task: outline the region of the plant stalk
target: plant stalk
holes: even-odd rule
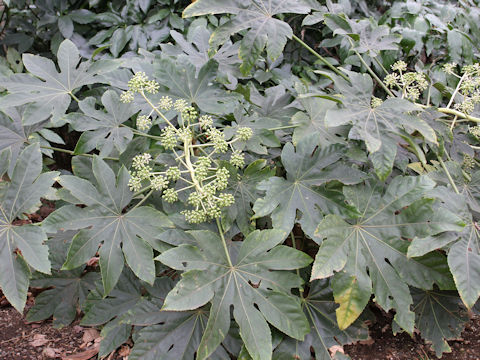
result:
[[[327,67],[346,80],[349,81],[348,77],[339,70],[334,66],[325,58],[308,45],[302,40],[295,35],[293,33],[292,38],[295,40],[311,53],[315,56],[327,66]]]
[[[233,268],[233,266],[229,252],[227,246],[226,241],[224,235],[223,228],[222,226],[219,218],[216,218],[216,222],[222,241],[222,243],[225,253],[229,266]]]
[[[84,154],[86,153],[81,154],[77,154],[73,151],[65,149],[55,147],[45,146],[40,146],[40,148],[52,150],[69,154],[75,156],[80,156],[93,158],[98,155],[88,154]],[[108,160],[119,161],[119,158],[109,157],[102,157],[102,159]]]
[[[460,193],[453,179],[441,157],[437,155],[437,157],[443,169],[444,170],[451,185],[456,194],[460,194]]]

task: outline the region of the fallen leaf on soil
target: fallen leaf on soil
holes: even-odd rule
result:
[[[46,335],[40,334],[35,334],[32,341],[30,343],[31,346],[38,347],[42,346],[49,342],[49,341],[50,340],[46,339]]]
[[[329,347],[329,351],[332,357],[338,352],[344,354],[344,350],[342,346],[336,345]]]
[[[122,346],[118,351],[118,355],[125,357],[129,355],[131,351],[130,347],[126,346]]]
[[[78,325],[75,325],[73,328],[74,332],[76,333],[83,332],[84,330],[84,328]]]
[[[375,342],[373,338],[369,337],[368,339],[359,341],[357,343],[361,345],[371,345],[375,343],[373,342]]]
[[[94,341],[98,338],[100,337],[100,332],[99,334],[98,330],[92,328],[88,328],[84,330],[83,338],[82,339],[84,343],[86,343]]]
[[[75,354],[62,357],[62,360],[88,360],[92,358],[94,356],[98,354],[100,345],[98,343],[93,346],[94,347],[89,348],[84,351],[80,353]]]
[[[42,355],[46,357],[47,358],[57,358],[58,356],[61,352],[59,349],[47,347],[42,351]]]

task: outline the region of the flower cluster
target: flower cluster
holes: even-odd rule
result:
[[[407,64],[403,61],[398,61],[392,65],[391,68],[394,72],[389,74],[385,77],[384,82],[387,87],[400,89],[402,92],[402,98],[406,98],[415,101],[419,98],[422,92],[428,88],[428,82],[424,74],[416,72],[406,72],[407,68]]]
[[[154,94],[158,92],[159,88],[159,84],[154,80],[149,80],[144,72],[138,72],[128,81],[128,90],[122,93],[120,98],[122,102],[126,103],[130,103],[134,98],[135,93],[149,93]]]
[[[480,64],[469,65],[462,68],[463,75],[461,76],[455,73],[456,64],[453,63],[444,65],[444,71],[449,74],[459,78],[459,82],[453,96],[454,101],[456,93],[460,93],[462,96],[462,102],[454,105],[455,109],[469,115],[474,111],[475,105],[480,104]]]
[[[174,101],[169,96],[162,96],[156,103],[146,96],[146,93],[156,93],[159,87],[155,81],[151,80],[143,73],[138,73],[128,82],[129,90],[122,95],[122,101],[127,102],[131,101],[136,93],[140,94],[152,108],[150,115],[140,115],[137,119],[137,128],[142,131],[148,131],[152,125],[151,114],[156,113],[167,125],[161,131],[160,136],[150,136],[157,139],[166,151],[171,151],[177,162],[177,166],[169,166],[165,171],[157,171],[156,166],[151,164],[152,160],[151,155],[147,153],[138,155],[133,158],[129,186],[132,191],[139,192],[146,190],[162,192],[162,197],[165,202],[174,203],[181,198],[186,200],[187,209],[182,212],[188,222],[197,223],[208,221],[221,216],[222,208],[228,207],[234,203],[234,196],[226,191],[230,175],[229,170],[218,163],[218,157],[227,158],[232,166],[240,169],[245,166],[245,158],[243,152],[231,146],[236,142],[246,142],[254,135],[252,129],[245,127],[239,127],[232,139],[227,139],[223,131],[215,126],[213,118],[209,115],[199,115],[198,110],[184,99],[178,99]],[[175,111],[178,116],[171,121],[164,115],[162,111]],[[178,195],[182,192],[186,192],[184,198]]]

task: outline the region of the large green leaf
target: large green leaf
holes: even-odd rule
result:
[[[302,302],[302,306],[307,317],[310,323],[310,333],[306,335],[304,342],[289,338],[284,339],[280,345],[275,350],[273,356],[274,360],[286,360],[290,359],[307,360],[312,359],[311,348],[315,350],[315,360],[331,360],[329,348],[336,346],[341,346],[361,340],[365,340],[369,337],[367,325],[359,320],[344,330],[339,330],[335,316],[335,309],[337,306],[334,301],[331,288],[329,282],[324,280],[312,282],[308,294]]]
[[[231,189],[235,198],[235,203],[227,209],[228,212],[231,218],[235,220],[242,233],[247,234],[255,229],[250,219],[253,215],[252,205],[259,196],[259,190],[255,189],[258,183],[274,176],[275,170],[266,166],[267,162],[264,160],[259,159],[250,164],[241,172],[232,167],[229,167],[231,174],[229,181],[229,189]]]
[[[305,2],[301,0],[254,0],[250,1],[242,0],[198,0],[185,9],[183,15],[186,17],[225,13],[233,14],[231,19],[216,29],[210,39],[211,45],[216,47],[228,40],[230,36],[244,30],[248,30],[244,35],[240,45],[239,56],[243,60],[242,71],[248,73],[265,48],[270,59],[276,59],[282,52],[288,38],[292,38],[293,32],[289,24],[273,17],[278,14],[287,13],[307,14],[310,10],[310,6]]]
[[[0,286],[7,299],[18,311],[22,312],[25,305],[30,275],[29,265],[36,270],[45,273],[50,273],[50,262],[48,258],[48,247],[43,243],[48,239],[42,228],[29,224],[21,226],[17,226],[12,223],[24,213],[34,212],[40,203],[40,197],[47,195],[59,172],[48,172],[41,174],[42,166],[42,156],[38,144],[34,144],[24,149],[17,159],[10,182],[0,192]]]
[[[274,227],[288,232],[292,229],[297,217],[297,210],[302,213],[301,222],[303,230],[308,234],[312,234],[321,218],[323,213],[329,213],[356,212],[351,206],[345,205],[342,194],[338,191],[328,190],[319,186],[331,181],[335,180],[348,184],[355,184],[361,181],[364,177],[363,173],[340,162],[345,149],[339,145],[335,145],[323,148],[318,147],[319,140],[318,136],[312,135],[300,142],[295,149],[291,143],[287,143],[282,150],[281,159],[287,174],[286,179],[279,177],[272,177],[262,182],[257,186],[261,190],[266,191],[266,195],[255,202],[253,209],[257,218],[271,214]]]
[[[124,151],[134,135],[129,128],[120,126],[138,111],[130,104],[121,103],[117,93],[112,90],[108,90],[102,96],[101,101],[105,108],[106,112],[95,109],[96,102],[95,98],[90,97],[79,102],[79,108],[84,113],[70,113],[65,118],[72,126],[74,130],[82,132],[75,149],[75,153],[87,153],[95,148],[100,149],[100,156],[109,156],[115,148],[120,154]]]
[[[208,311],[204,308],[191,311],[173,312],[161,310],[165,297],[175,284],[170,278],[157,278],[153,287],[146,288],[150,297],[135,306],[124,317],[123,322],[143,327],[139,332],[129,358],[133,360],[193,360],[208,320]],[[227,359],[228,355],[222,347],[218,347],[216,351],[209,358],[213,360],[220,360]]]
[[[57,55],[60,72],[57,72],[55,65],[51,60],[38,55],[24,54],[22,60],[30,74],[15,74],[7,78],[1,78],[0,83],[8,90],[8,94],[0,99],[0,108],[30,104],[23,115],[23,124],[30,125],[45,120],[51,115],[55,121],[65,113],[70,104],[74,91],[85,85],[102,82],[101,74],[115,69],[119,64],[114,61],[98,61],[94,63],[84,62],[80,63],[80,56],[77,47],[69,40],[64,40],[60,45]]]
[[[373,88],[373,82],[369,75],[348,72],[350,83],[339,77],[335,77],[335,88],[341,94],[344,107],[328,110],[325,121],[328,127],[352,124],[348,137],[352,139],[364,141],[369,152],[373,154],[380,151],[377,157],[372,160],[377,173],[383,181],[390,173],[396,153],[396,145],[397,141],[395,136],[403,130],[410,132],[418,131],[427,140],[433,143],[437,142],[436,135],[433,129],[420,117],[411,114],[422,110],[418,106],[404,99],[394,98],[385,100],[379,107],[371,107]],[[390,145],[388,149],[384,149],[386,145]]]
[[[62,271],[60,268],[66,256],[71,239],[75,232],[73,231],[61,232],[48,240],[48,245],[50,253],[49,257],[52,264],[52,275],[34,274],[34,278],[31,282],[31,286],[41,288],[48,288],[35,297],[35,303],[27,314],[27,321],[41,321],[53,316],[53,326],[60,328],[68,325],[75,320],[77,313],[77,307],[82,305],[86,298],[89,291],[94,288],[94,284],[99,278],[99,274],[95,272],[85,272],[85,266],[71,271]]]
[[[323,219],[316,231],[317,239],[321,245],[313,266],[311,279],[327,278],[334,275],[332,283],[335,301],[341,305],[337,310],[337,317],[340,328],[344,329],[360,315],[373,293],[378,304],[387,311],[391,309],[396,309],[395,321],[405,330],[412,333],[414,324],[414,316],[410,309],[412,301],[408,285],[430,290],[435,282],[441,289],[453,289],[454,285],[446,263],[445,256],[440,253],[433,253],[420,258],[410,259],[406,254],[410,242],[404,239],[438,234],[447,231],[463,231],[464,223],[460,218],[448,211],[434,212],[433,207],[435,200],[424,197],[426,192],[434,187],[434,182],[425,177],[406,177],[396,176],[385,190],[383,184],[371,182],[365,184],[344,188],[346,200],[357,208],[361,215],[356,218],[352,217],[346,221],[337,215],[329,215]]]
[[[92,170],[97,183],[96,187],[90,182],[81,178],[67,175],[60,177],[59,182],[74,197],[67,200],[76,204],[83,204],[88,206],[83,209],[75,205],[67,205],[57,210],[47,218],[44,225],[49,230],[61,229],[72,230],[82,229],[75,236],[70,247],[64,269],[70,270],[85,264],[98,250],[100,255],[100,264],[104,289],[107,295],[116,284],[124,266],[124,258],[131,269],[139,278],[152,284],[155,278],[155,269],[153,259],[153,249],[158,247],[158,241],[153,238],[165,228],[173,225],[164,214],[150,207],[138,207],[124,213],[124,210],[131,200],[133,195],[128,187],[129,173],[123,166],[119,171],[117,179],[112,169],[101,159],[95,156],[92,164]]]
[[[431,343],[436,355],[440,358],[443,352],[452,352],[447,340],[459,339],[466,323],[469,319],[466,310],[462,305],[460,300],[455,292],[443,291],[422,291],[415,288],[412,292],[414,303],[414,308],[416,320],[416,325],[427,342]]]
[[[270,359],[272,352],[272,342],[268,322],[291,337],[302,340],[308,331],[308,323],[300,307],[300,300],[290,294],[291,289],[301,285],[301,279],[293,273],[286,271],[303,267],[309,264],[311,260],[309,256],[299,251],[279,244],[284,240],[286,233],[276,230],[256,231],[249,234],[243,242],[231,266],[222,246],[222,239],[211,231],[192,231],[191,234],[197,239],[198,246],[183,245],[165,252],[158,257],[164,264],[178,270],[185,270],[180,281],[167,297],[163,309],[175,311],[191,310],[196,309],[211,301],[211,308],[208,323],[197,352],[197,359],[207,359],[224,339],[230,327],[230,306],[234,307],[233,316],[240,328],[241,337],[253,359],[257,360]]]
[[[413,257],[417,256],[421,256],[429,252],[446,247],[448,247],[448,261],[449,267],[455,281],[456,287],[464,303],[468,308],[472,308],[480,297],[480,233],[478,225],[472,216],[467,205],[470,201],[466,192],[462,194],[456,194],[450,189],[443,187],[438,187],[430,194],[442,199],[442,203],[435,211],[442,213],[451,211],[458,215],[466,225],[462,231],[446,233],[439,236],[431,236],[414,238],[408,250],[408,255]]]
[[[215,81],[218,65],[213,59],[209,61],[197,72],[194,66],[186,58],[182,57],[174,61],[167,58],[154,63],[154,75],[156,79],[164,88],[163,92],[174,98],[180,98],[184,99],[190,103],[195,104],[203,111],[214,114],[224,114],[231,113],[235,107],[240,97],[237,94],[229,93],[221,88]]]

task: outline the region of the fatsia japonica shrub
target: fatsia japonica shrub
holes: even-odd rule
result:
[[[478,37],[476,2],[463,7],[438,5],[397,1],[390,10],[383,1],[366,2],[199,0],[194,2],[138,1],[108,5],[101,1],[40,3],[10,0],[11,27],[6,30],[0,68],[0,289],[17,311],[24,311],[29,287],[42,289],[26,316],[31,322],[52,318],[54,327],[67,326],[81,313],[81,325],[101,327],[100,357],[106,357],[131,338],[134,344],[128,359],[345,359],[341,346],[368,339],[368,323],[373,321],[372,305],[392,314],[393,332],[419,332],[438,357],[451,350],[447,341],[459,337],[471,312],[477,312],[480,293],[480,174],[478,158],[480,147],[480,66],[467,46]],[[7,38],[14,30],[35,34],[33,45]],[[47,204],[56,209],[42,219],[32,215]],[[28,12],[34,12],[40,19],[25,21]],[[49,14],[58,10],[61,16],[54,21]],[[448,29],[439,25],[444,18],[450,22]],[[452,49],[461,42],[462,51]]]

